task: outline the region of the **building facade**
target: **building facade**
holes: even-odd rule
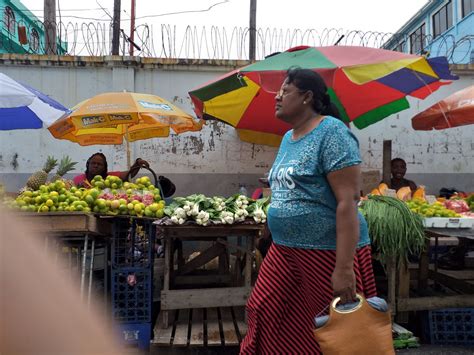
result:
[[[447,57],[450,63],[461,64],[465,64],[474,63],[474,0],[431,0],[419,11],[393,36],[385,43],[384,48],[404,52],[416,54],[424,54],[432,57],[443,56]]]
[[[45,54],[45,24],[41,21],[18,0],[0,0],[0,53],[39,54]],[[58,39],[56,49],[56,54],[65,54],[67,51],[67,45]],[[49,26],[55,31],[56,29],[56,23]],[[41,6],[44,4],[39,2]]]

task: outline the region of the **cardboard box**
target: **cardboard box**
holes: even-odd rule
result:
[[[380,184],[382,178],[379,170],[363,170],[361,174],[362,175],[361,180],[361,185],[362,195],[366,195]]]

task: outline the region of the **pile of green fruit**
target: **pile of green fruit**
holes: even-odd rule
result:
[[[161,198],[160,190],[153,185],[148,177],[140,177],[133,182],[124,182],[117,176],[108,176],[105,180],[100,176],[95,176],[91,182],[92,188],[88,189],[73,186],[68,189],[66,183],[61,180],[41,185],[38,190],[33,191],[25,190],[13,201],[9,202],[9,206],[27,212],[91,212],[108,215],[130,215],[142,217],[159,218],[163,217],[165,203]]]
[[[452,210],[446,208],[441,202],[437,201],[431,204],[424,200],[418,199],[414,199],[406,202],[411,211],[416,213],[425,217],[440,217],[453,218],[457,218],[461,217],[461,215]]]

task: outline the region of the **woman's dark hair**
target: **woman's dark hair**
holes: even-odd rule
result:
[[[340,112],[336,105],[332,102],[330,102],[330,104],[320,113],[323,115],[328,115],[336,118],[342,121],[340,114]]]
[[[107,177],[108,169],[107,160],[104,154],[99,152],[95,153],[89,157],[86,163],[86,169],[85,173],[87,178],[89,175],[89,166],[91,159],[95,157],[96,156],[100,156],[103,160],[104,166],[104,170],[102,174],[101,175],[104,179]]]
[[[292,84],[302,91],[311,91],[313,95],[313,108],[317,113],[333,115],[332,112],[338,113],[337,117],[339,116],[337,108],[333,105],[331,105],[331,101],[329,96],[327,93],[327,87],[321,76],[313,70],[296,67],[292,67],[287,72],[286,80],[288,84]]]

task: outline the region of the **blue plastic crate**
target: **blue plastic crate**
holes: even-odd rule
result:
[[[431,344],[446,345],[453,345],[474,346],[474,308],[453,308],[451,309],[446,309],[430,311],[428,313],[428,318]]]
[[[151,322],[152,312],[152,271],[147,269],[124,269],[120,270],[113,270],[111,275],[112,311],[113,319],[118,322],[123,323],[134,323]]]
[[[113,269],[134,267],[147,268],[151,268],[153,264],[155,232],[155,227],[150,219],[131,217],[118,217],[113,220],[112,232],[113,236],[112,241],[111,261]]]
[[[122,344],[127,345],[137,345],[141,349],[148,350],[150,346],[151,336],[151,323],[138,323],[134,324],[116,324],[116,328],[118,332],[119,336],[119,340]]]

